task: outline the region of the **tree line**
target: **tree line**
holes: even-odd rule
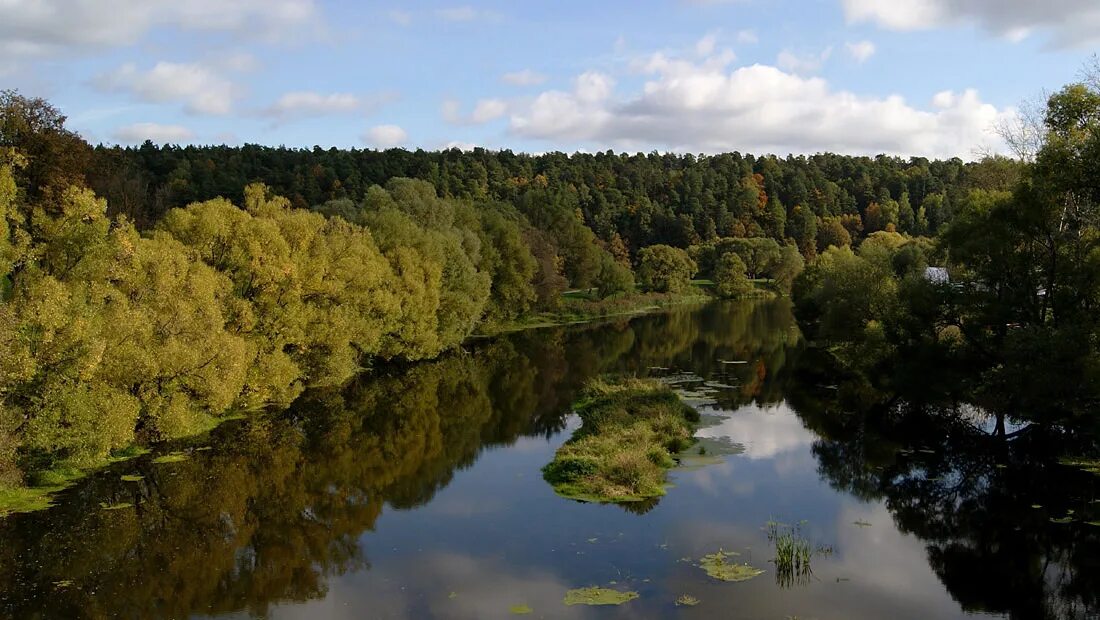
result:
[[[857,250],[833,246],[811,262],[794,286],[799,319],[810,336],[830,346],[848,366],[897,392],[918,387],[925,395],[953,388],[996,413],[1001,430],[1006,418],[1081,428],[1095,424],[1094,409],[1100,398],[1100,282],[1100,73],[1085,82],[1069,85],[1049,97],[1039,132],[1041,143],[1012,186],[1002,190],[974,188],[958,201],[955,216],[934,239],[913,239],[879,231],[868,237]],[[929,277],[926,265],[944,265],[950,278]],[[938,369],[939,375],[914,377],[912,365]]]

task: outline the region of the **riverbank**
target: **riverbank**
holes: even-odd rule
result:
[[[657,380],[625,379],[613,382],[597,379],[588,383],[574,409],[582,421],[582,426],[556,453],[553,460],[543,468],[544,479],[552,485],[556,493],[569,499],[605,503],[625,503],[649,500],[665,494],[667,471],[677,465],[674,456],[692,445],[695,426],[700,420],[699,413],[680,399],[670,386]]]
[[[706,283],[695,283],[689,290],[676,294],[641,293],[598,299],[592,291],[571,291],[563,295],[561,307],[557,312],[534,315],[511,323],[491,325],[478,329],[470,338],[488,338],[522,330],[587,322],[611,317],[643,314],[681,305],[704,303],[714,298],[706,292]],[[64,461],[54,463],[33,472],[24,485],[0,484],[0,518],[15,513],[31,512],[46,509],[53,505],[53,497],[89,475],[115,464],[150,452],[150,446],[137,444],[113,453],[103,462],[76,464]],[[209,423],[190,435],[175,440],[185,442],[201,437],[222,423],[248,415],[238,411],[207,419]]]
[[[712,285],[704,281],[697,281],[687,290],[680,293],[638,293],[614,296],[600,300],[592,290],[581,290],[569,291],[563,295],[560,308],[555,311],[538,313],[513,321],[480,325],[472,337],[480,338],[529,329],[581,323],[608,318],[641,314],[681,305],[712,301],[714,297],[709,291]]]

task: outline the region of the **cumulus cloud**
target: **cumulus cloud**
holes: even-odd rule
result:
[[[243,36],[258,36],[274,39],[301,32],[319,24],[320,18],[316,0],[188,0],[184,2],[176,0],[1,0],[0,8],[0,49],[5,55],[34,56],[99,47],[104,48],[138,43],[152,29],[158,27],[176,27],[188,30],[214,31]]]
[[[405,143],[408,138],[407,132],[399,126],[391,124],[373,126],[364,134],[363,139],[367,144],[380,148],[386,148],[399,146]]]
[[[159,62],[150,69],[141,71],[135,63],[128,63],[111,72],[102,74],[92,80],[93,86],[104,92],[125,92],[142,101],[154,103],[181,102],[189,113],[217,115],[228,114],[238,93],[233,83],[205,66],[197,63],[181,63]]]
[[[849,55],[859,63],[863,63],[873,56],[876,52],[876,47],[872,41],[847,42],[845,46]]]
[[[983,102],[975,90],[941,93],[921,108],[896,95],[880,97],[858,95],[831,87],[823,78],[803,76],[769,65],[731,66],[722,57],[695,61],[671,58],[659,53],[636,66],[648,76],[640,91],[616,95],[611,77],[587,72],[578,78],[572,91],[549,90],[527,100],[512,102],[509,129],[521,137],[559,142],[576,141],[641,150],[656,148],[695,152],[717,152],[735,150],[784,154],[827,151],[858,154],[922,155],[932,157],[970,156],[979,148],[1001,151],[1003,146],[991,131],[994,124],[1015,114]]]
[[[162,124],[146,122],[147,123],[136,123],[118,128],[112,133],[112,137],[120,143],[139,143],[148,140],[158,143],[175,143],[188,142],[194,138],[193,132],[187,128],[179,125]]]
[[[1093,0],[1050,0],[1043,2],[1032,0],[892,0],[888,3],[877,0],[841,0],[846,17],[851,22],[872,22],[891,30],[918,30],[962,23],[973,23],[997,35],[1016,41],[1026,38],[1031,31],[1041,30],[1050,35],[1050,44],[1054,47],[1085,47],[1100,43],[1100,4]]]
[[[523,70],[504,74],[500,79],[505,83],[516,86],[529,86],[542,84],[547,80],[546,76],[530,69],[523,69]]]

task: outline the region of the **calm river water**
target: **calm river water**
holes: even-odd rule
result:
[[[116,466],[65,492],[53,510],[0,520],[0,616],[16,618],[505,618],[520,610],[543,618],[758,618],[915,619],[989,616],[1021,618],[1096,618],[1100,588],[1100,527],[1099,478],[1057,464],[1040,436],[997,437],[982,415],[961,405],[945,415],[942,408],[858,410],[848,392],[803,345],[786,301],[710,305],[606,323],[536,330],[470,344],[463,353],[363,380],[345,389],[309,392],[287,412],[228,423],[204,439],[173,447],[185,460],[155,464],[150,456]],[[579,503],[556,496],[539,472],[577,425],[569,405],[585,380],[607,372],[660,376],[675,382],[705,414],[710,458],[672,472],[669,492],[656,503],[628,507]],[[768,522],[795,526],[813,548],[812,573],[794,576],[776,570]],[[697,566],[700,557],[723,549],[767,572],[740,584],[715,581]],[[565,591],[587,585],[637,591],[638,598],[617,607],[565,606]],[[699,600],[696,606],[676,606],[682,594]]]

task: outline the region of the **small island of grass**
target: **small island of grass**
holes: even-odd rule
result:
[[[698,412],[683,402],[667,384],[652,380],[628,379],[613,382],[597,379],[588,384],[574,407],[582,421],[582,427],[557,452],[553,460],[543,468],[544,477],[560,495],[576,500],[610,503],[637,502],[665,495],[666,471],[676,465],[673,456],[691,445],[695,424],[699,419]]]

